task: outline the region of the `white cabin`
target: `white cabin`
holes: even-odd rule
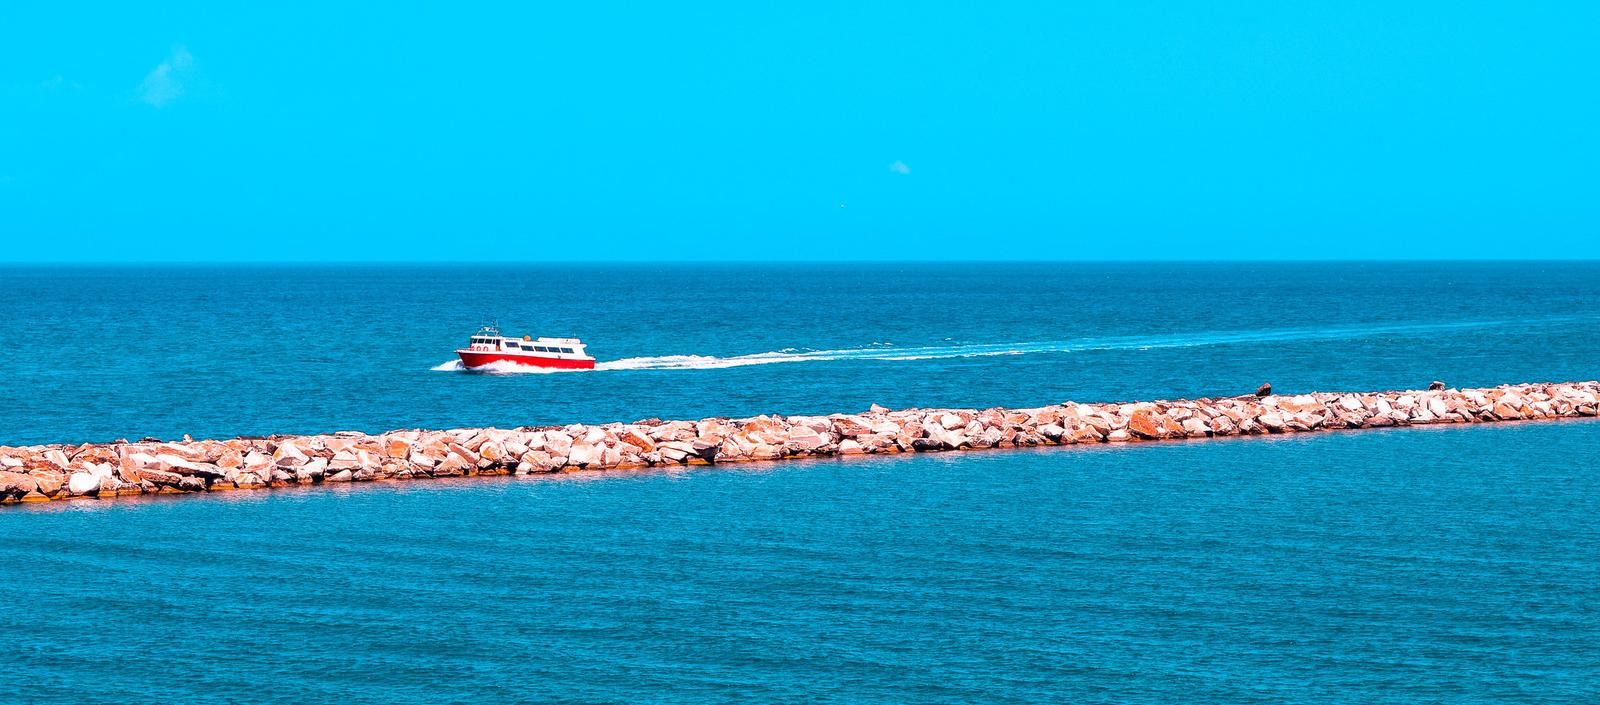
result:
[[[513,338],[500,335],[498,330],[492,327],[485,327],[471,337],[466,350],[473,352],[525,354],[532,353],[540,356],[570,359],[591,359],[585,352],[585,344],[576,338],[529,337]]]

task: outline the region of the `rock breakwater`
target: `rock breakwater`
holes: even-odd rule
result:
[[[1121,403],[1069,403],[1026,409],[911,409],[894,411],[875,406],[865,413],[818,416],[778,416],[533,427],[395,431],[379,434],[342,432],[324,435],[245,437],[233,439],[62,444],[0,448],[0,502],[21,502],[479,475],[527,474],[838,456],[1151,441],[1403,426],[1595,417],[1600,403],[1600,381],[1481,388],[1406,391],[1273,395],[1265,384],[1259,396]]]

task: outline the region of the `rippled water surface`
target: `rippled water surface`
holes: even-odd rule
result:
[[[1139,703],[1590,703],[1600,696],[1600,422],[1576,421],[1320,434],[1296,437],[804,462],[662,472],[425,482],[7,507],[0,511],[0,703],[520,703],[524,702]],[[616,268],[0,269],[0,442],[538,422],[861,409],[868,404],[973,406],[1240,393],[1270,379],[1281,390],[1407,388],[1439,377],[1459,385],[1599,377],[1600,266],[1482,265],[1188,265]],[[436,369],[479,321],[495,317],[515,332],[582,335],[606,369],[581,373],[488,376]]]
[[[940,703],[1137,702],[1592,702],[1600,696],[1599,423],[1581,421],[1101,448],[814,462],[668,473],[436,482],[59,506],[0,513],[0,589],[10,597],[0,619],[8,665],[0,679],[16,702],[817,702]]]
[[[552,423],[859,410],[870,406],[976,406],[1231,395],[1270,381],[1283,391],[1414,388],[1439,378],[1460,386],[1600,377],[1600,264],[1485,264],[1214,264],[573,266],[2,269],[0,278],[0,398],[23,402],[0,405],[0,443],[355,430]],[[479,324],[494,320],[508,333],[581,337],[601,363],[597,371],[496,376],[440,371]]]

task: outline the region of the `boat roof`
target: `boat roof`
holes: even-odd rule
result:
[[[552,337],[540,336],[536,338],[529,336],[506,336],[501,334],[497,327],[491,326],[485,326],[470,337],[477,338],[493,338],[512,341],[533,340],[542,342],[572,345],[583,345],[580,339],[568,337]]]

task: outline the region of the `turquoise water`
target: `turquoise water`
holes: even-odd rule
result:
[[[22,703],[861,702],[901,703],[1592,702],[1600,697],[1600,422],[1574,421],[1095,448],[840,460],[644,473],[453,481],[10,507],[0,512],[0,694]],[[1486,265],[1189,265],[629,268],[0,270],[0,331],[6,341],[41,339],[53,353],[5,345],[0,436],[14,441],[620,419],[937,404],[984,405],[1238,393],[1267,380],[1288,391],[1595,378],[1600,266]],[[606,369],[590,373],[483,375],[435,369],[479,320],[497,316],[505,329],[583,336]]]
[[[1600,477],[1595,472],[1600,422],[1567,422],[1048,451],[818,462],[633,475],[449,481],[44,507],[0,514],[0,588],[11,597],[0,624],[9,664],[0,679],[15,702],[518,703],[522,702],[1155,703],[1593,702],[1600,693]]]
[[[1600,264],[1484,264],[1447,265],[811,265],[625,266],[0,269],[0,400],[0,443],[355,430],[608,421],[768,413],[827,413],[883,406],[1030,406],[1067,400],[1126,400],[1244,393],[1269,380],[1281,391],[1414,388],[1438,378],[1462,386],[1600,377]],[[497,319],[507,333],[581,337],[606,370],[497,378],[437,370],[481,323]]]

